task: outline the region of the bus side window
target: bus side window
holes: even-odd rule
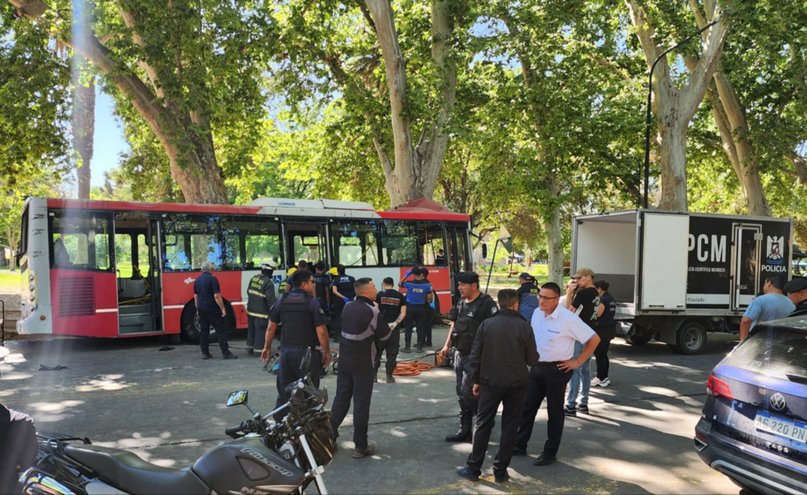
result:
[[[65,267],[71,265],[69,255],[61,237],[56,237],[53,242],[54,258],[54,265],[58,267]]]

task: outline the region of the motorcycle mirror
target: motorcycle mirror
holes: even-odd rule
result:
[[[229,394],[226,402],[226,406],[229,407],[246,404],[248,399],[248,390],[238,390]]]

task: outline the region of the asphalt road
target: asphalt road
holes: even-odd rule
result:
[[[349,415],[340,431],[340,450],[326,470],[326,483],[332,493],[674,493],[738,493],[738,489],[728,479],[707,467],[694,451],[692,436],[705,395],[705,383],[710,369],[729,351],[735,341],[728,335],[712,335],[705,354],[682,357],[658,342],[635,348],[618,339],[612,344],[612,387],[592,390],[591,415],[567,419],[558,463],[547,467],[533,467],[530,457],[515,457],[510,468],[512,483],[494,484],[489,457],[480,483],[465,482],[454,473],[470,453],[470,444],[447,444],[442,437],[455,431],[457,408],[453,370],[435,369],[416,377],[401,377],[396,384],[378,384],[374,390],[369,437],[377,446],[376,456],[356,461],[350,457],[352,429]],[[244,341],[236,337],[231,348],[242,357],[236,361],[201,360],[198,347],[190,345],[167,346],[159,339],[108,341],[78,339],[6,342],[10,353],[0,365],[0,402],[33,415],[40,429],[90,437],[98,445],[130,449],[145,459],[164,466],[185,467],[209,448],[226,440],[222,430],[249,417],[246,408],[225,408],[224,402],[229,392],[242,388],[250,389],[250,406],[265,412],[272,408],[276,395],[273,376],[263,371],[259,359],[243,357]],[[546,412],[541,408],[528,452],[533,458],[540,452],[546,433]],[[335,378],[329,374],[322,383],[335,393]],[[488,455],[495,452],[499,431],[496,425]],[[446,328],[437,327],[434,342],[443,342]]]

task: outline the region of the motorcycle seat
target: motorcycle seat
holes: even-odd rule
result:
[[[162,467],[148,462],[133,453],[124,450],[91,445],[67,445],[64,452],[71,458],[94,471],[98,478],[125,492],[133,494],[197,495],[209,494],[210,490],[193,472],[190,468],[178,469]]]

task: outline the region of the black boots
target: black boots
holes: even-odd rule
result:
[[[472,439],[472,424],[473,416],[466,413],[460,413],[460,427],[456,434],[445,437],[445,442],[470,442]]]

